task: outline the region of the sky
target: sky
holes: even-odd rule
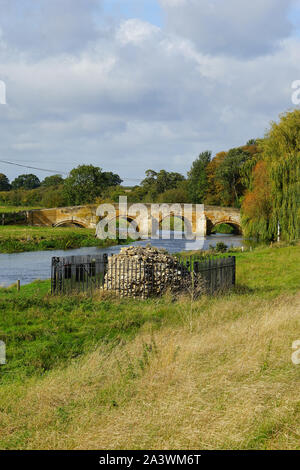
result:
[[[65,174],[80,164],[92,164],[119,174],[127,185],[139,183],[147,169],[177,171],[185,174],[200,152],[210,150],[214,153],[244,144],[250,139],[264,136],[271,120],[277,120],[280,113],[294,108],[291,98],[293,81],[300,80],[300,0],[166,0],[38,0],[0,0],[0,80],[6,84],[6,104],[0,104],[0,159]],[[19,174],[33,172],[42,179],[50,173],[0,163],[0,170],[12,180]]]

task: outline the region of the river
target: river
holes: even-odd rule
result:
[[[29,252],[9,254],[0,254],[0,287],[8,286],[20,280],[23,285],[38,279],[42,280],[50,278],[51,266],[51,257],[82,255],[95,255],[100,253],[115,254],[119,252],[122,246],[117,246],[102,248],[90,247],[64,251],[62,250]],[[221,241],[227,245],[236,247],[243,245],[243,237],[230,235],[216,234],[192,241],[188,241],[183,239],[166,239],[139,241],[133,243],[141,246],[145,246],[149,243],[154,246],[166,249],[168,252],[173,253],[184,251],[197,250],[208,250],[210,245],[214,246]]]

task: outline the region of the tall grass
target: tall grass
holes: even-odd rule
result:
[[[96,448],[119,449],[214,449],[300,449],[300,368],[291,362],[292,342],[300,338],[300,315],[299,274],[300,250],[300,246],[275,249],[264,249],[237,255],[238,287],[224,296],[204,297],[195,302],[186,296],[173,303],[169,297],[144,301],[79,297],[67,298],[50,298],[47,293],[49,283],[38,283],[25,287],[21,298],[12,288],[0,291],[0,333],[5,334],[8,347],[8,364],[0,369],[2,384],[0,388],[0,448],[5,449],[92,449]],[[48,360],[47,367],[38,363],[41,357]]]

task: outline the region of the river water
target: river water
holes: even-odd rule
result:
[[[22,284],[27,284],[38,279],[42,280],[51,278],[51,257],[82,255],[94,255],[102,253],[115,254],[119,252],[122,246],[118,246],[106,248],[89,247],[65,251],[61,250],[29,252],[10,254],[0,254],[0,286],[8,286],[20,280]],[[170,239],[166,239],[139,241],[135,242],[136,245],[144,246],[149,243],[154,246],[166,249],[168,252],[173,253],[184,251],[197,250],[208,250],[210,245],[214,246],[221,241],[227,245],[236,247],[243,245],[243,237],[230,235],[216,234],[195,240],[189,241],[182,239],[174,239],[174,236]]]

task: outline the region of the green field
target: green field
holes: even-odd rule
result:
[[[168,297],[146,300],[121,300],[100,296],[51,297],[49,281],[38,282],[22,287],[19,294],[15,288],[0,289],[0,338],[7,343],[7,364],[0,367],[0,449],[78,449],[82,448],[133,449],[286,449],[300,449],[300,366],[293,365],[291,358],[293,341],[300,339],[300,245],[277,248],[259,248],[251,252],[237,254],[237,287],[223,296],[203,297],[196,301],[184,296],[174,302]]]
[[[95,238],[95,229],[90,229],[71,227],[41,227],[19,226],[12,226],[0,226],[0,253],[10,253],[30,251],[53,250],[63,250],[94,246],[101,247],[105,247],[117,244],[128,243],[128,240],[102,240]]]

